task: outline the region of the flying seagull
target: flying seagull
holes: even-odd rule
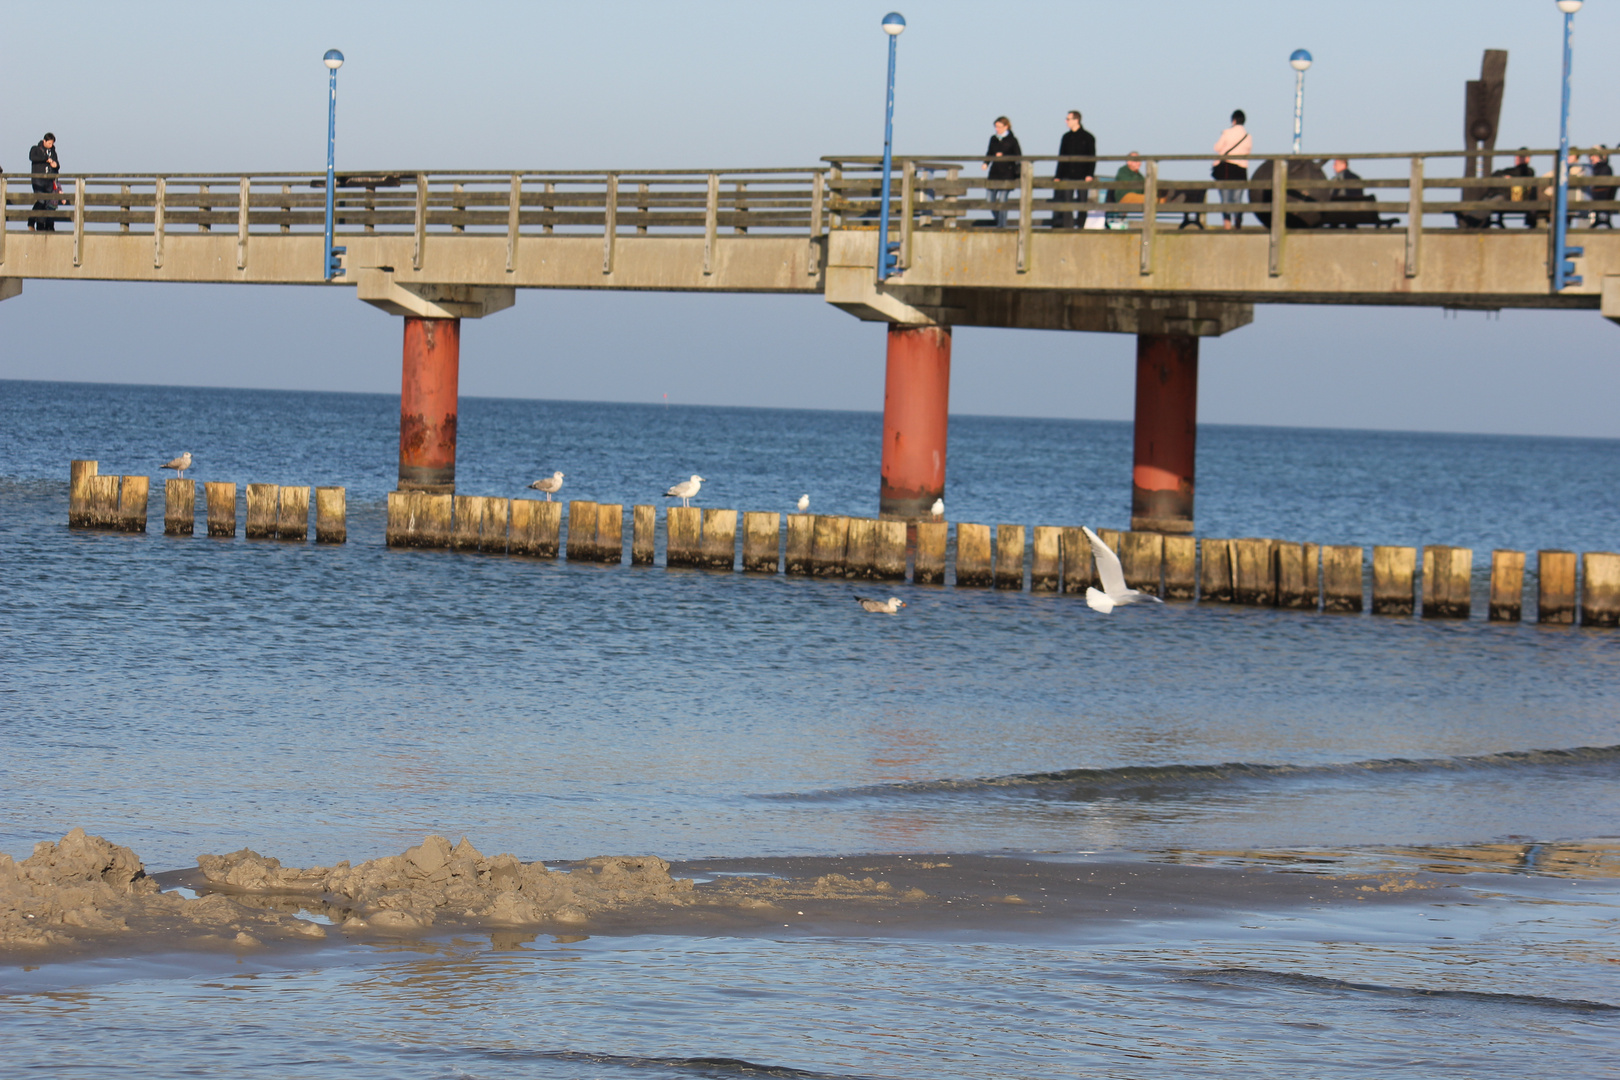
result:
[[[1091,586],[1086,590],[1086,602],[1091,609],[1108,614],[1117,606],[1136,602],[1143,599],[1162,603],[1159,597],[1126,587],[1120,562],[1116,554],[1088,527],[1082,528],[1091,546],[1098,575],[1103,586],[1102,592]]]
[[[690,499],[697,495],[705,478],[695,474],[688,480],[679,483],[666,490],[665,498],[680,498],[685,506],[690,506]]]
[[[545,494],[547,502],[551,501],[551,496],[560,490],[563,485],[564,473],[560,471],[556,471],[549,477],[538,479],[527,486]]]
[[[943,517],[945,511],[943,499],[941,496],[935,500],[930,509],[930,514],[937,518]]]
[[[183,478],[185,471],[191,468],[193,459],[191,454],[188,450],[160,467],[162,468],[176,470],[179,477]]]
[[[810,500],[808,494],[801,494],[797,502],[797,509],[799,513],[803,513],[807,511],[810,504]]]
[[[894,614],[907,605],[897,597],[890,597],[887,601],[860,597],[854,597],[864,611],[871,613],[879,613]]]

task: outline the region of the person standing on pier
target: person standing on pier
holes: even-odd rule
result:
[[[987,151],[987,158],[981,167],[988,169],[988,180],[993,181],[1015,181],[1019,179],[1021,164],[1005,158],[1022,156],[1021,147],[1011,128],[1010,121],[1005,115],[994,120],[994,133],[990,138]],[[988,189],[987,196],[992,204],[1003,204],[998,208],[992,208],[992,227],[1006,228],[1008,213],[1005,204],[1011,189]]]
[[[1601,145],[1593,148],[1588,157],[1590,176],[1595,177],[1612,177],[1614,173],[1610,163],[1607,149]],[[1594,186],[1589,194],[1594,201],[1611,201],[1615,199],[1616,188],[1612,186]],[[1610,211],[1594,211],[1593,227],[1611,228]]]
[[[1055,179],[1061,181],[1094,181],[1096,144],[1094,135],[1083,128],[1081,113],[1077,110],[1070,110],[1066,115],[1067,132],[1062,136],[1058,153],[1061,158],[1077,157],[1085,160],[1059,162],[1054,174]],[[1052,228],[1084,227],[1084,212],[1055,211],[1052,220]],[[1088,202],[1088,190],[1054,190],[1053,203],[1077,202],[1082,204]]]
[[[56,175],[60,169],[54,134],[48,132],[29,152],[33,175],[32,188],[36,194],[53,194],[59,191]],[[29,218],[28,227],[36,231],[55,231],[55,218],[47,216]],[[51,199],[39,199],[33,204],[33,210],[55,210],[57,202]]]
[[[1214,151],[1221,156],[1214,163],[1211,176],[1218,181],[1247,180],[1249,160],[1244,156],[1252,150],[1252,140],[1245,127],[1246,115],[1242,109],[1232,112],[1230,126],[1222,132],[1214,145]],[[1219,192],[1222,203],[1240,203],[1244,194],[1242,189],[1223,189]],[[1224,228],[1230,230],[1241,224],[1243,214],[1239,212],[1223,214]]]

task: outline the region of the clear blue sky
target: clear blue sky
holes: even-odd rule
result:
[[[339,163],[350,168],[566,168],[806,165],[829,153],[877,153],[881,145],[884,2],[540,4],[282,3],[272,5],[51,3],[41,31],[9,34],[0,45],[9,87],[0,117],[0,165],[26,169],[25,150],[47,127],[57,133],[67,171],[317,169],[324,163],[325,48],[341,47],[349,59],[340,76]],[[1510,50],[1501,145],[1556,143],[1560,19],[1552,0],[1413,0],[1108,3],[906,2],[895,135],[901,152],[972,153],[982,148],[993,116],[1008,113],[1030,152],[1054,153],[1065,109],[1080,108],[1104,151],[1202,152],[1235,106],[1246,109],[1260,150],[1285,148],[1291,126],[1293,48],[1309,47],[1306,150],[1417,150],[1460,146],[1463,92],[1486,47]],[[1433,310],[1260,307],[1254,325],[1205,346],[1200,414],[1208,422],[1620,436],[1620,329],[1592,313],[1445,316]],[[884,333],[809,298],[528,292],[515,308],[463,329],[462,392],[489,395],[865,409],[881,408]],[[22,296],[0,305],[0,377],[398,392],[400,325],[339,289],[28,283]],[[958,412],[1128,419],[1132,400],[1132,337],[961,328],[956,335],[952,406]],[[1620,3],[1593,0],[1578,17],[1573,138],[1620,143],[1620,89],[1610,72],[1620,33]]]

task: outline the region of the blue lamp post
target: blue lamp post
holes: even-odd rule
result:
[[[906,27],[905,19],[897,12],[891,12],[884,17],[881,25],[888,38],[888,69],[885,128],[881,188],[880,239],[877,278],[881,281],[892,275],[896,269],[897,257],[888,240],[889,229],[892,157],[892,129],[897,39]]]
[[[338,256],[346,252],[346,248],[334,247],[335,127],[336,82],[337,72],[344,62],[344,55],[338,49],[330,49],[324,55],[324,62],[330,72],[328,140],[326,164],[325,203],[325,236],[324,278],[330,280],[345,273],[339,264]]]
[[[1303,87],[1304,73],[1311,65],[1313,61],[1311,54],[1306,49],[1296,49],[1289,58],[1290,65],[1296,72],[1296,93],[1294,109],[1293,153],[1298,155],[1301,151],[1302,118],[1303,108]]]
[[[1557,0],[1557,6],[1564,16],[1562,84],[1559,151],[1555,169],[1556,185],[1554,220],[1554,272],[1553,291],[1558,292],[1569,286],[1582,284],[1582,278],[1574,273],[1574,264],[1567,260],[1583,255],[1583,248],[1567,246],[1568,164],[1568,123],[1571,91],[1570,82],[1572,59],[1572,36],[1573,16],[1582,6],[1582,0]]]

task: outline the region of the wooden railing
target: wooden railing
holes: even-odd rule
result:
[[[998,159],[1017,168],[1019,179],[988,180],[983,155],[895,157],[891,177],[891,236],[899,237],[899,268],[908,268],[915,231],[1001,227],[1018,233],[1018,270],[1026,270],[1028,241],[1035,227],[1053,228],[1065,214],[1073,224],[1140,232],[1142,273],[1151,273],[1154,236],[1179,215],[1176,228],[1202,227],[1215,215],[1235,215],[1240,223],[1235,232],[1269,232],[1271,239],[1270,272],[1281,274],[1284,236],[1289,230],[1365,226],[1398,228],[1406,234],[1407,276],[1419,272],[1422,232],[1448,223],[1465,230],[1507,226],[1510,217],[1527,226],[1545,226],[1553,212],[1550,171],[1557,151],[1519,151],[1542,163],[1535,177],[1479,177],[1436,175],[1449,166],[1461,167],[1471,155],[1465,151],[1324,155],[1245,155],[1251,166],[1248,180],[1209,180],[1213,155],[1100,155],[1094,159],[1029,156]],[[881,209],[881,158],[828,156],[831,228],[877,228]],[[1620,211],[1613,177],[1571,176],[1569,217],[1571,229],[1607,226],[1610,215]],[[1052,175],[1059,161],[1094,161],[1097,178],[1090,181],[1055,180]],[[1351,180],[1327,179],[1322,165],[1341,158],[1375,174]],[[1128,181],[1115,175],[1131,159],[1140,170]],[[1239,202],[1221,202],[1219,192],[1239,192]],[[1071,192],[1077,201],[1055,201],[1056,192]],[[1251,214],[1259,229],[1242,226]],[[1366,198],[1344,199],[1357,188]]]

